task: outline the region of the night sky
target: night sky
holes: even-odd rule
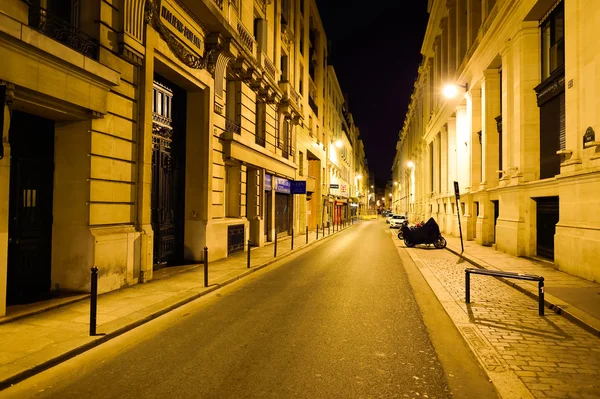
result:
[[[348,95],[348,104],[363,139],[371,176],[375,175],[378,187],[382,187],[391,176],[391,170],[398,134],[403,124],[422,56],[420,52],[428,17],[426,0],[390,0],[381,2],[360,0],[316,0],[330,45],[328,63],[334,66],[343,92]]]

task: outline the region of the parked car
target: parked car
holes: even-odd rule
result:
[[[400,228],[407,220],[405,216],[401,215],[395,215],[391,218],[390,223],[390,228]]]
[[[394,214],[390,212],[386,217],[386,223],[388,223],[389,225],[390,221],[394,215]]]

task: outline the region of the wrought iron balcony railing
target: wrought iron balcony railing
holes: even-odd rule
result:
[[[29,6],[29,13],[28,22],[29,26],[35,29],[57,41],[90,58],[97,60],[99,44],[97,40],[81,31],[76,27],[64,20],[48,13],[46,9],[34,5],[30,2],[26,1]]]
[[[241,134],[241,126],[234,121],[227,118],[225,118],[225,129],[227,132],[238,133],[236,134]]]
[[[220,10],[223,10],[223,0],[213,0],[214,3],[218,6]]]

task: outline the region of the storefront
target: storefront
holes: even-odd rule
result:
[[[280,177],[272,176],[272,187],[275,193],[275,228],[278,235],[287,235],[291,232],[291,227],[293,203],[293,198],[291,194],[291,181]]]

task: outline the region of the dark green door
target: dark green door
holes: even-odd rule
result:
[[[11,161],[9,203],[9,227],[7,289],[7,301],[8,305],[37,301],[48,297],[51,285],[51,251],[53,192],[54,147],[54,121],[16,111],[12,113],[9,135],[11,150]]]

